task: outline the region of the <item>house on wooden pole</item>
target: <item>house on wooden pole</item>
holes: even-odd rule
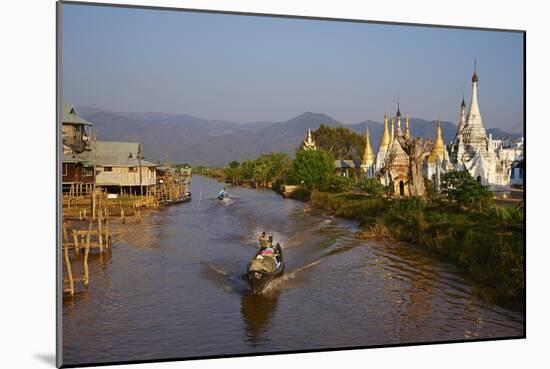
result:
[[[73,105],[67,104],[62,107],[62,143],[63,147],[62,158],[62,190],[64,194],[75,195],[84,195],[93,190],[95,179],[95,175],[93,159],[94,141],[91,131],[92,124],[80,116]]]
[[[146,160],[143,154],[140,143],[132,142],[96,141],[96,185],[104,189],[109,193],[141,195],[148,195],[154,193],[156,182],[156,172],[155,168],[159,165]]]

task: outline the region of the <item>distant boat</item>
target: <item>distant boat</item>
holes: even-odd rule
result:
[[[183,194],[179,197],[175,199],[169,199],[165,200],[164,205],[168,206],[178,204],[187,202],[191,201],[191,194],[192,193],[188,192],[184,194]]]
[[[228,200],[229,198],[229,194],[226,192],[222,193],[220,193],[217,198],[219,199],[217,200]]]

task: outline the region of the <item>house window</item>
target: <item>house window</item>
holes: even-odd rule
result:
[[[135,167],[129,167],[129,172],[137,172],[137,168]]]
[[[62,167],[62,176],[67,176],[68,174],[68,164],[64,163]]]
[[[93,176],[93,168],[89,167],[86,167],[82,168],[82,175],[85,176],[89,177]]]
[[[104,167],[104,171],[107,172],[112,172],[112,167]]]

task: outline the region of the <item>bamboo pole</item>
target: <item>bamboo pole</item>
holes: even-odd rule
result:
[[[74,282],[72,272],[71,264],[69,259],[68,250],[68,246],[66,245],[62,248],[64,248],[64,257],[68,275],[69,283],[69,290],[71,295],[74,295]]]
[[[69,238],[68,236],[67,225],[64,221],[62,224],[63,237],[63,241],[68,242],[68,238]]]
[[[85,286],[87,286],[89,281],[89,276],[88,259],[90,246],[89,248],[89,241],[86,245],[84,257],[84,282]]]
[[[109,248],[110,248],[110,233],[109,220],[107,216],[105,223],[106,221],[106,247]]]
[[[96,192],[94,191],[92,195],[92,219],[95,220],[96,216]]]
[[[100,210],[98,217],[98,240],[100,252],[103,252],[103,241],[102,226],[103,218]]]
[[[76,231],[74,229],[72,232],[73,236],[75,251],[76,254],[80,253],[79,252],[79,248],[78,235]]]

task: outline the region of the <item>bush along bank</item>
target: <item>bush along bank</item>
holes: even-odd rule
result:
[[[445,258],[455,263],[464,271],[467,278],[472,282],[474,294],[482,299],[518,308],[523,307],[524,297],[524,227],[522,207],[508,208],[493,207],[484,211],[472,211],[445,200],[425,200],[418,198],[397,199],[348,193],[338,194],[319,192],[312,192],[310,202],[312,207],[326,211],[336,216],[357,220],[368,236],[391,239],[411,243]]]

